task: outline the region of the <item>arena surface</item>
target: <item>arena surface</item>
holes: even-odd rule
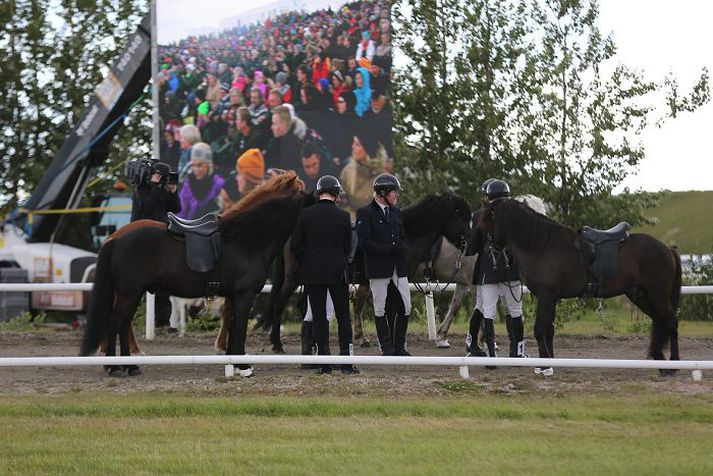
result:
[[[500,368],[491,371],[476,367],[470,367],[470,379],[464,380],[459,377],[457,368],[405,366],[401,367],[375,366],[363,367],[361,375],[345,376],[337,371],[329,376],[315,375],[313,371],[302,370],[293,365],[257,366],[255,376],[249,379],[236,377],[225,379],[223,366],[188,366],[148,365],[142,367],[144,375],[124,379],[110,378],[98,367],[0,367],[0,395],[60,394],[98,391],[119,394],[139,392],[184,392],[201,395],[245,395],[326,396],[400,398],[435,397],[467,393],[552,395],[569,396],[597,394],[626,395],[695,395],[713,392],[713,374],[704,372],[702,382],[693,382],[690,371],[680,371],[676,376],[663,378],[656,371],[620,369],[556,369],[554,377],[536,376],[531,368]],[[645,359],[648,335],[640,336],[603,337],[555,336],[555,350],[558,357],[567,358]],[[0,334],[0,357],[55,356],[77,356],[80,335],[73,332],[42,331],[35,333],[19,333],[7,332]],[[213,335],[181,337],[171,335],[160,335],[152,342],[140,341],[145,355],[213,355]],[[460,336],[451,338],[452,349],[437,349],[422,335],[410,335],[408,348],[414,355],[463,356]],[[688,360],[713,360],[713,338],[683,338],[680,343],[682,358]],[[266,336],[250,335],[247,344],[248,354],[267,353]],[[284,336],[287,352],[295,354],[299,353],[299,335]],[[357,349],[359,355],[377,355],[377,348]],[[532,339],[526,343],[530,354],[536,347]]]

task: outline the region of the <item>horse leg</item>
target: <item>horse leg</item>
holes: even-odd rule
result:
[[[221,326],[217,337],[214,346],[217,352],[222,353],[226,353],[227,348],[229,324],[231,320],[232,312],[232,308],[231,299],[226,298],[221,314]]]
[[[534,326],[534,333],[538,344],[539,354],[539,358],[554,358],[553,342],[554,332],[554,318],[556,306],[556,299],[552,296],[546,295],[541,293],[537,298],[537,303],[536,318]],[[550,377],[554,372],[552,367],[540,368],[535,369],[535,373]]]
[[[364,347],[370,347],[371,343],[370,342],[364,333],[363,326],[363,315],[364,309],[369,297],[370,291],[367,285],[360,284],[357,288],[354,298],[354,337],[353,341],[355,346]]]
[[[145,355],[140,348],[136,337],[135,332],[133,325],[130,325],[128,331],[128,340],[129,344],[130,354],[135,355]]]
[[[232,311],[230,316],[226,355],[245,355],[245,345],[247,333],[247,325],[254,298],[254,294],[248,292],[236,293],[231,300],[226,299],[226,306],[231,308]],[[237,366],[239,370],[239,374],[244,377],[251,377],[253,373],[252,367],[247,364],[241,364]],[[227,305],[228,301],[232,301],[230,306]]]
[[[652,319],[652,324],[649,348],[649,356],[655,360],[665,360],[663,349],[667,341],[671,341],[671,360],[679,360],[678,347],[678,341],[677,320],[670,306],[664,299],[660,299],[655,302],[650,298],[648,293],[642,288],[637,287],[627,290],[625,294],[638,308]],[[672,375],[676,373],[675,369],[659,369],[660,375]]]
[[[119,330],[120,355],[125,356],[131,356],[131,340],[130,335],[133,336],[133,326],[130,318],[124,321],[123,321]],[[125,372],[130,376],[137,376],[142,374],[142,373],[138,365],[128,365],[124,367]]]
[[[450,345],[447,339],[447,333],[452,323],[461,307],[464,298],[473,287],[465,284],[457,283],[456,288],[451,301],[442,322],[437,331],[436,348],[450,348]]]

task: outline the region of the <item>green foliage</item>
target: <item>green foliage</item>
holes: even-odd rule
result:
[[[0,331],[4,331],[27,332],[35,330],[41,326],[45,321],[45,313],[40,313],[34,317],[30,312],[25,312],[7,321],[0,321]]]
[[[219,330],[220,326],[220,316],[213,315],[208,309],[204,308],[197,314],[187,319],[186,325],[187,332],[202,332],[211,331],[211,332]]]
[[[648,223],[643,211],[656,205],[658,194],[612,193],[627,176],[635,172],[645,153],[640,141],[641,133],[653,120],[658,124],[685,111],[692,111],[710,100],[709,74],[705,68],[690,94],[681,93],[671,75],[658,83],[618,62],[613,38],[601,34],[597,27],[598,10],[596,1],[543,0],[525,3],[496,0],[471,1],[466,9],[457,0],[401,1],[394,5],[397,45],[408,61],[395,77],[396,148],[407,189],[413,195],[448,187],[477,204],[480,184],[489,176],[500,176],[510,181],[515,193],[535,193],[551,205],[553,218],[567,225],[606,227],[621,219],[635,225]],[[655,102],[656,91],[667,95],[662,105]]]
[[[686,295],[681,297],[678,315],[679,320],[706,321],[713,321],[713,296],[709,295]],[[690,270],[683,275],[684,285],[710,285],[713,281],[713,263],[700,260],[694,260],[691,264]]]
[[[11,0],[0,5],[0,47],[4,60],[0,75],[0,131],[4,141],[0,141],[0,194],[7,205],[13,207],[26,198],[28,191],[32,191],[69,133],[84,113],[94,89],[116,58],[148,7],[147,0],[102,0],[90,2],[83,0]],[[146,101],[130,118],[124,131],[112,145],[109,161],[116,163],[148,150],[151,129],[149,109]]]

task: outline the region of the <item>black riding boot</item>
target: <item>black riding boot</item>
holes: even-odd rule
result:
[[[514,357],[521,358],[525,357],[524,344],[524,320],[523,316],[511,317],[511,326],[512,331],[510,335],[510,357]]]
[[[312,322],[303,320],[301,330],[301,355],[314,355],[314,341],[312,329]],[[301,369],[313,369],[318,368],[318,365],[314,364],[305,364],[301,365]]]
[[[497,357],[495,347],[494,319],[484,319],[484,336],[485,342],[487,346],[488,352],[489,357]],[[496,368],[495,366],[486,366],[486,370],[487,369],[491,370]]]
[[[409,317],[408,315],[397,315],[394,325],[394,356],[408,356],[412,355],[406,350],[406,340]]]
[[[341,364],[341,372],[344,374],[359,374],[360,370],[355,366],[351,364]],[[347,356],[354,355],[353,348],[353,343],[349,343],[345,345],[340,345],[340,355]]]
[[[392,336],[387,320],[385,316],[375,316],[375,322],[379,344],[383,355],[385,356],[389,355],[393,355],[393,341]]]
[[[466,350],[471,356],[478,357],[484,357],[488,355],[478,346],[478,334],[484,318],[482,312],[475,308],[470,318],[469,329],[466,339]]]

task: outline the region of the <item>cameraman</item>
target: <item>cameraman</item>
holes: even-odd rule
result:
[[[167,182],[170,174],[170,168],[166,163],[157,162],[151,166],[150,177],[148,181],[144,179],[136,186],[132,198],[132,211],[131,222],[141,219],[148,219],[162,222],[166,222],[168,212],[176,212],[180,211],[180,203],[177,192],[177,184]]]
[[[167,222],[167,212],[179,212],[181,207],[177,192],[177,183],[169,183],[169,177],[171,173],[170,167],[166,163],[156,162],[151,165],[149,180],[143,178],[135,188],[132,198],[132,212],[131,221],[146,219],[162,222]],[[172,309],[168,294],[156,292],[155,297],[156,328],[169,327],[169,333],[177,331],[169,326]]]

